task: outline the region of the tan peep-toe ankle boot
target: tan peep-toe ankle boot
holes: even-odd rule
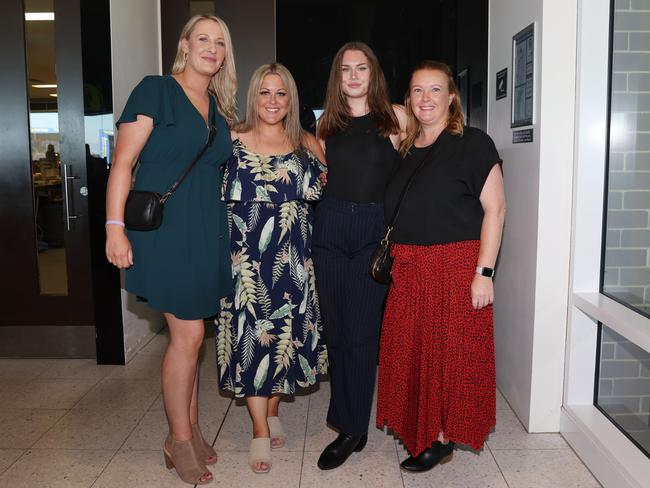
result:
[[[175,468],[178,475],[182,481],[191,484],[205,485],[213,481],[212,475],[199,458],[193,447],[191,439],[183,441],[176,440],[169,434],[163,446],[163,451],[167,469]]]
[[[192,439],[194,448],[200,460],[201,460],[207,465],[212,465],[216,463],[218,459],[217,454],[213,447],[208,443],[207,443],[202,435],[200,428],[198,424],[191,424],[193,438]]]

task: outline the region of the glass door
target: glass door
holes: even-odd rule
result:
[[[4,274],[0,320],[0,355],[20,355],[20,344],[33,351],[39,342],[43,355],[62,355],[60,351],[69,350],[71,355],[95,355],[95,337],[84,123],[84,97],[79,0],[4,0],[0,27],[0,50],[4,64],[0,74],[0,134],[0,230],[0,260]]]

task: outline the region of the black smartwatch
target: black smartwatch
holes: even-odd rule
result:
[[[493,278],[495,273],[495,271],[493,268],[477,266],[476,269],[476,273],[480,274],[482,276]]]

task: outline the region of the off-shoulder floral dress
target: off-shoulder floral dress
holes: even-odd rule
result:
[[[307,387],[315,383],[319,374],[327,370],[327,355],[325,347],[321,342],[322,326],[311,253],[313,211],[311,202],[321,199],[322,191],[321,174],[327,170],[314,155],[305,150],[277,156],[263,156],[250,151],[237,138],[233,143],[233,154],[226,164],[222,193],[228,204],[228,219],[234,283],[234,292],[222,300],[220,313],[216,321],[217,368],[220,388],[232,391],[239,397],[294,393],[296,386]]]

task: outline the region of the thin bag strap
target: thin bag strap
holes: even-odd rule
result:
[[[417,174],[426,162],[429,155],[439,146],[440,134],[433,144],[427,151],[409,178],[400,195],[392,217],[388,226],[386,235],[382,241],[388,241],[390,234],[393,229],[401,208],[404,199],[409,189]]]
[[[217,131],[215,113],[217,109],[216,103],[211,115],[211,123],[209,128],[208,137],[205,144],[195,157],[171,186],[168,191],[163,194],[160,200],[161,203],[165,203],[168,198],[174,193],[198,161],[199,161],[206,151],[212,144],[214,140]]]

